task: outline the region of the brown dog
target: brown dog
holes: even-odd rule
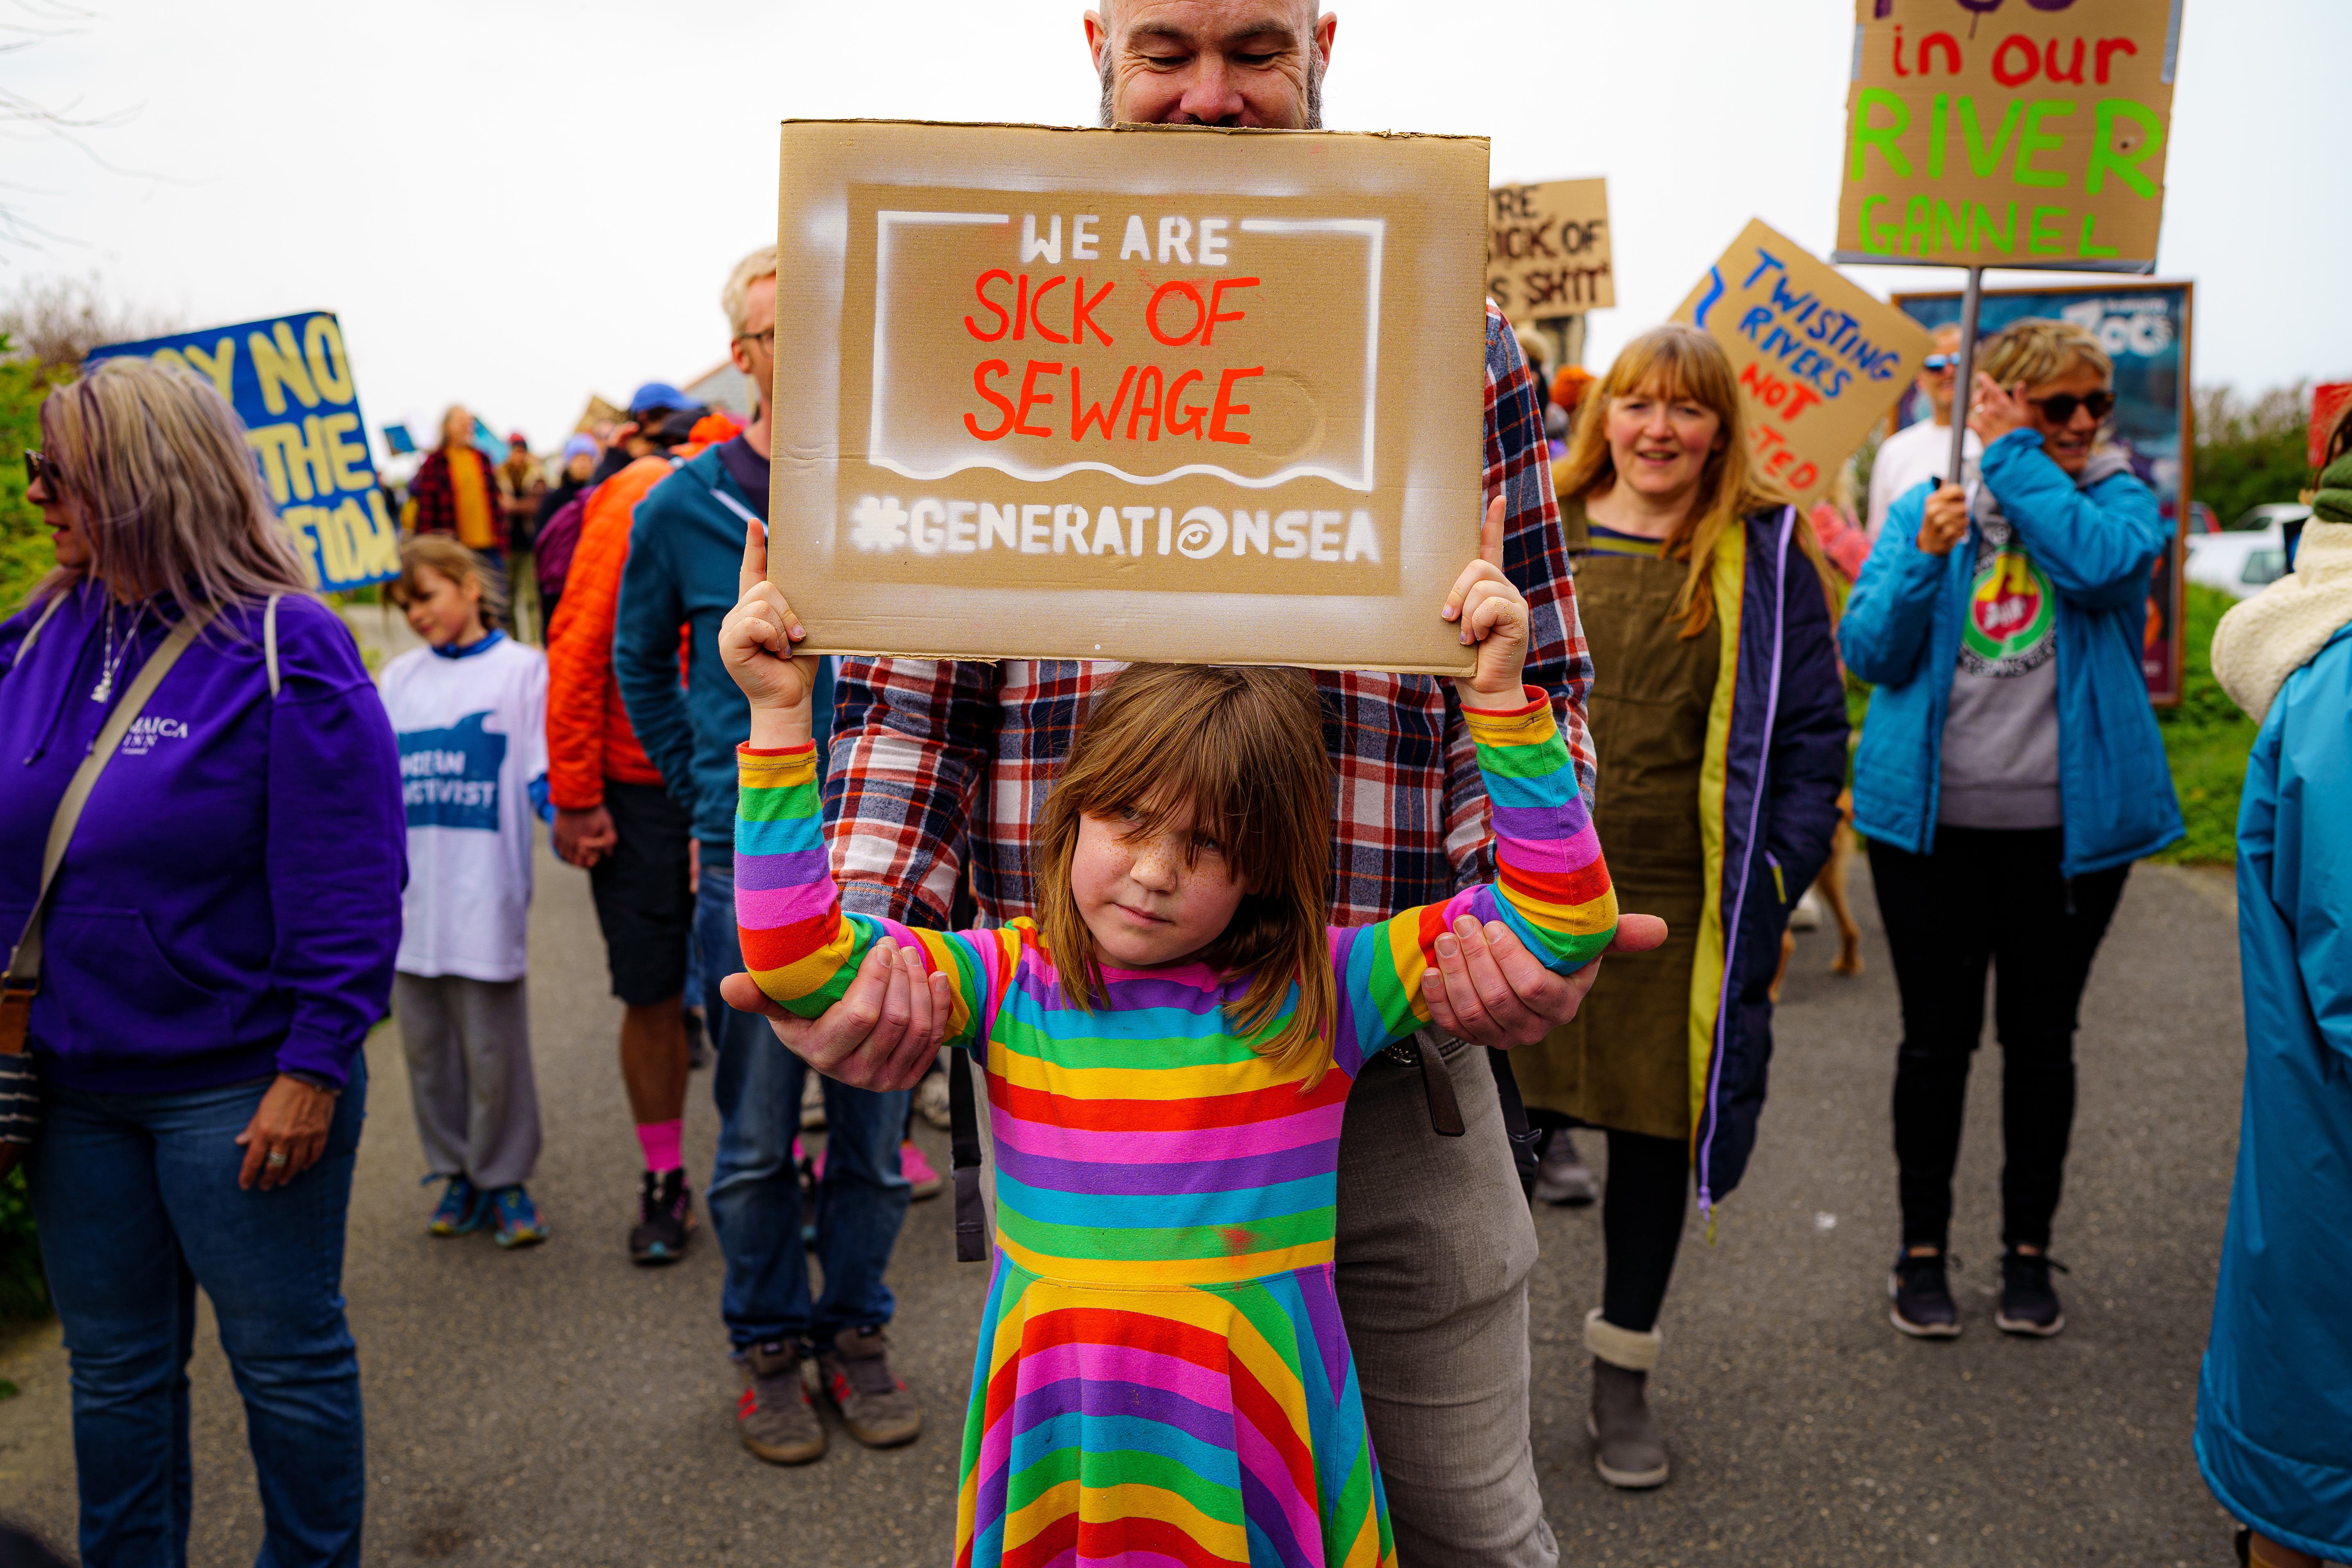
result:
[[[1832,911],[1840,937],[1839,952],[1832,965],[1832,973],[1856,976],[1863,972],[1859,929],[1852,914],[1846,892],[1847,869],[1852,846],[1853,801],[1850,790],[1841,794],[1838,802],[1839,820],[1832,835],[1830,857],[1813,884]],[[1780,965],[1768,994],[1775,1005],[1779,1002],[1788,966],[1797,943],[1794,931],[1784,930]]]

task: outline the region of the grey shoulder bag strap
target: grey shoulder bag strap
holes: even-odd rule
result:
[[[23,1057],[29,1028],[29,1013],[39,985],[46,900],[83,810],[102,771],[168,672],[203,628],[203,617],[192,613],[184,616],[142,667],[72,777],[54,814],[46,843],[39,885],[24,931],[14,945],[5,973],[0,974],[0,1171],[14,1161],[12,1146],[29,1145],[38,1122],[37,1080]]]

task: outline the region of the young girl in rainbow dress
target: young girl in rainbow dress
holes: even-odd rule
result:
[[[950,935],[843,913],[828,868],[809,723],[816,659],[789,654],[801,627],[765,570],[766,544],[748,539],[741,599],[720,630],[720,652],[751,702],[751,740],[739,755],[738,915],[746,963],[762,993],[793,1015],[814,1018],[840,999],[870,948],[951,984],[948,1041],[983,1063],[997,1162],[996,1255],[962,1437],[957,1568],[1009,1563],[1384,1565],[1395,1560],[1384,1498],[1333,1285],[1337,1152],[1346,1096],[1364,1060],[1429,1023],[1419,992],[1437,938],[1461,914],[1506,924],[1555,972],[1576,970],[1608,945],[1618,920],[1610,880],[1548,699],[1520,683],[1529,619],[1525,599],[1487,560],[1465,569],[1444,611],[1477,647],[1475,675],[1456,683],[1492,805],[1500,879],[1371,926],[1327,928],[1332,791],[1315,686],[1294,669],[1176,666],[1129,668],[1096,703],[1047,799],[1034,852],[1043,920]]]

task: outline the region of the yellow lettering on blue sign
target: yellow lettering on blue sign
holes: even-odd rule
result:
[[[294,337],[290,323],[281,321],[273,324],[274,333],[268,336],[257,331],[248,334],[248,343],[265,406],[272,416],[288,412],[286,392],[290,389],[304,407],[316,407],[320,400]]]

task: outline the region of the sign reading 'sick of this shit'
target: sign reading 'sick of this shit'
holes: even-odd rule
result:
[[[1472,139],[1123,128],[1113,132],[877,122],[789,122],[783,127],[772,566],[821,649],[929,656],[1201,659],[1455,672],[1468,662],[1438,611],[1454,576],[1476,552],[1484,459],[1482,275],[1486,142]]]
[[[1517,324],[1614,306],[1605,178],[1590,178],[1496,187],[1489,192],[1486,287],[1489,295]]]
[[[1675,312],[1673,319],[1698,326],[1723,346],[1738,376],[1755,464],[1808,506],[1830,489],[1839,468],[1912,383],[1932,344],[1929,334],[1904,313],[1876,299],[1761,222],[1753,220]]]
[[[1852,263],[1898,258],[1964,266],[2147,271],[2155,267],[2183,0],[1858,0],[1835,260]]]

